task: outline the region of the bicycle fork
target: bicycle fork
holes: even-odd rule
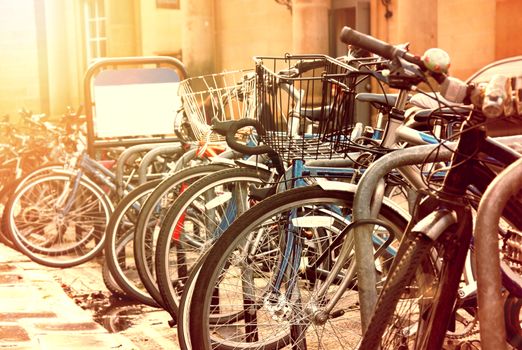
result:
[[[55,204],[55,209],[58,213],[60,218],[62,218],[70,212],[72,205],[78,189],[82,175],[83,175],[81,171],[78,171],[75,175],[71,174],[71,180],[67,181],[62,191]]]
[[[439,274],[440,278],[436,294],[433,298],[433,304],[427,306],[432,311],[420,316],[426,318],[421,320],[416,337],[416,349],[436,350],[442,347],[445,334],[453,313],[458,294],[458,290],[467,254],[471,240],[473,228],[471,211],[469,207],[465,206],[451,209],[440,209],[433,212],[416,224],[412,231],[428,236],[433,242],[439,241],[444,247],[443,255],[437,257],[441,261]]]

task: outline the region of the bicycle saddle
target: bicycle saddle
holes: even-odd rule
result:
[[[355,96],[357,100],[363,102],[368,102],[374,104],[378,104],[379,108],[386,107],[393,107],[397,100],[399,94],[389,94],[367,93],[359,93]]]
[[[332,105],[327,105],[323,107],[308,108],[304,108],[298,112],[300,115],[309,119],[313,121],[318,121],[320,120],[322,116],[328,115],[332,109]]]
[[[423,94],[419,93],[412,96],[409,101],[413,105],[425,109],[437,109],[441,107],[462,107],[466,105],[458,103],[451,102],[445,99],[441,94],[437,92],[438,93],[431,93]]]
[[[448,107],[432,109],[423,109],[419,110],[414,113],[414,117],[415,121],[420,122],[425,122],[431,118],[436,117],[443,118],[447,120],[453,120],[462,118],[462,115],[467,115],[470,111],[470,109],[463,106],[459,107],[454,107],[452,108]]]

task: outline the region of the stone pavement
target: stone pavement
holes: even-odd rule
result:
[[[103,285],[99,263],[93,262],[68,269],[54,269],[36,264],[23,255],[5,246],[0,243],[0,349],[19,350],[33,349],[66,350],[108,349],[129,350],[162,349],[179,349],[175,331],[167,326],[168,314],[162,310],[141,308],[139,318],[134,319],[121,333],[111,333],[94,320],[94,314],[92,310],[82,308],[79,299],[73,296],[86,295],[90,298],[94,295],[106,296],[108,292]]]

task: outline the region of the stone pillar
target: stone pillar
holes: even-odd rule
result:
[[[293,48],[292,53],[297,54],[309,53],[322,54],[328,54],[329,48],[329,20],[328,14],[331,4],[331,0],[292,0],[292,32]]]
[[[213,73],[215,72],[215,56],[216,52],[215,45],[214,10],[214,0],[181,0],[181,6],[183,22],[182,31],[182,60],[188,72],[189,76],[195,76]]]
[[[392,0],[388,3],[384,3],[380,0],[371,0],[371,34],[377,37],[392,44],[410,43],[410,49],[417,54],[422,54],[426,49],[437,46],[437,9],[438,1],[414,0]]]
[[[438,1],[412,0],[401,0],[397,2],[397,10],[396,19],[398,24],[397,28],[398,32],[396,44],[409,42],[411,51],[416,54],[421,55],[428,49],[433,47],[437,47],[437,25],[438,21],[437,12]]]

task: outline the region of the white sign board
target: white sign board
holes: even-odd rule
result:
[[[96,78],[94,82],[93,93],[94,102],[93,117],[95,136],[99,138],[110,137],[140,136],[173,134],[174,119],[182,101],[178,96],[179,78],[174,71],[164,68],[154,69],[133,69],[102,71]]]

